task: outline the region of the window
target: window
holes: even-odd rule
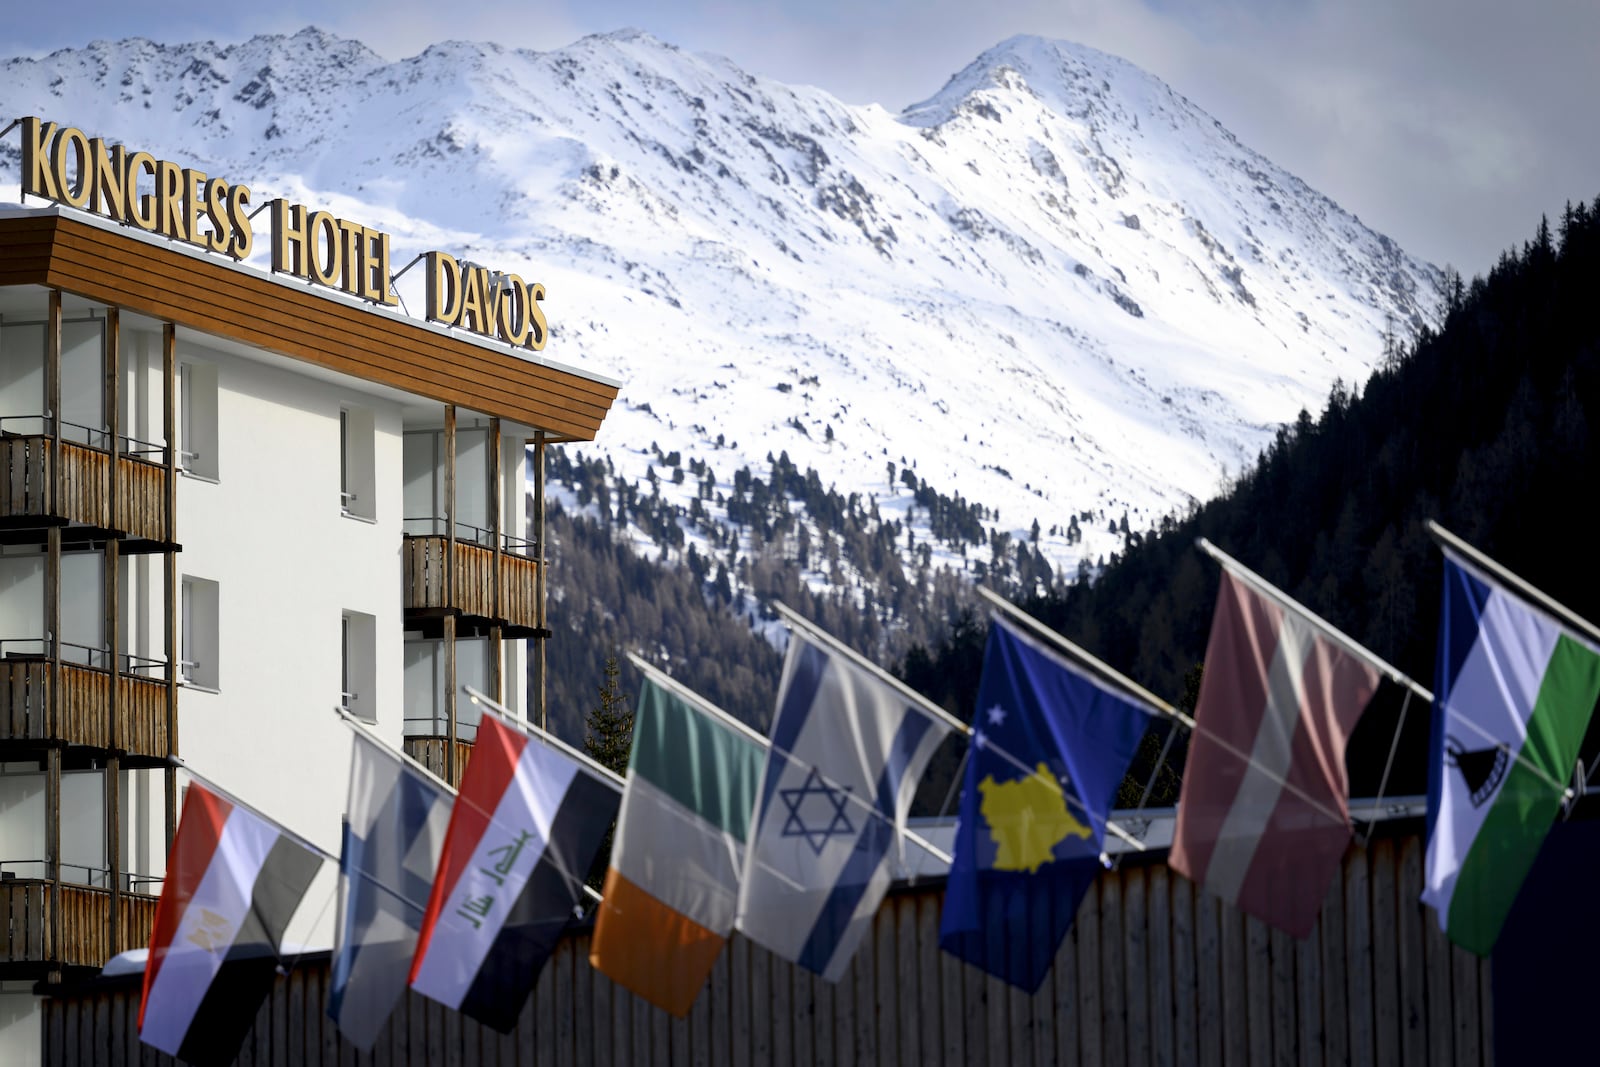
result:
[[[376,521],[375,492],[374,418],[370,411],[346,407],[340,411],[340,505],[342,515],[369,521]]]
[[[447,736],[449,723],[446,719],[444,641],[414,632],[406,632],[404,651],[404,732],[406,736]],[[459,638],[456,643],[456,679],[457,685],[456,714],[458,739],[474,741],[481,711],[460,692],[460,686],[470,685],[482,691],[488,691],[488,640],[480,638]]]
[[[341,618],[341,677],[340,706],[352,714],[368,722],[377,722],[375,647],[376,621],[375,616],[346,610]]]
[[[214,481],[219,478],[218,448],[217,372],[215,366],[185,361],[179,369],[179,466],[187,475]]]
[[[218,658],[219,640],[218,587],[217,582],[185,575],[182,584],[181,608],[180,679],[185,685],[216,692],[220,687]]]

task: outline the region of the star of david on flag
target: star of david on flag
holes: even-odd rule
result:
[[[853,835],[855,830],[847,814],[847,805],[850,800],[850,790],[832,788],[813,767],[800,788],[780,789],[779,795],[789,814],[781,832],[784,837],[800,836],[806,840],[820,857],[826,845],[828,838],[835,835]],[[820,804],[815,799],[808,804],[808,798],[820,798]]]
[[[791,636],[742,882],[737,925],[748,937],[783,957],[836,982],[843,975],[891,880],[888,862],[922,772],[950,729],[839,649],[826,647],[798,629]]]

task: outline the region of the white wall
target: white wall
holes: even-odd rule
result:
[[[9,981],[0,984],[0,1063],[10,1067],[35,1067],[42,1062],[42,1009],[40,999],[32,995],[32,983],[24,981]]]
[[[401,743],[402,647],[401,584],[401,412],[394,403],[295,373],[288,361],[274,367],[179,340],[179,358],[206,362],[217,368],[217,481],[180,476],[178,488],[178,571],[218,583],[218,691],[182,688],[179,700],[179,751],[188,765],[325,849],[337,854],[348,781],[350,729],[333,713],[341,691],[341,617],[349,609],[375,618],[377,730],[396,748]],[[375,521],[367,522],[340,514],[340,405],[356,405],[374,414]],[[332,909],[321,924],[321,943],[331,942]],[[153,596],[154,630],[159,635],[160,599]],[[159,588],[159,564],[153,564],[150,580]]]

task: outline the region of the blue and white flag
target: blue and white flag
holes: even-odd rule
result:
[[[842,977],[890,882],[888,855],[897,844],[918,780],[949,728],[839,651],[823,649],[797,630],[791,636],[740,893],[737,927],[756,943],[835,982]]]
[[[1151,720],[1148,708],[1106,686],[1034,638],[997,616],[991,622],[979,689],[972,748],[967,764],[940,932],[941,948],[1031,994],[1043,983],[1085,893],[1103,869],[1100,860],[1109,812],[1117,789]]]
[[[454,800],[445,786],[357,730],[352,748],[352,773],[340,868],[338,927],[327,1011],[348,1042],[369,1051],[405,989]]]

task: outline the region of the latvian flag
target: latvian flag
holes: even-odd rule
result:
[[[578,903],[584,877],[618,810],[618,794],[564,755],[486,716],[480,725],[473,754],[446,833],[438,874],[423,922],[409,982],[414,990],[502,1032],[512,1030],[543,966]]]
[[[1309,937],[1351,837],[1345,752],[1348,739],[1379,684],[1374,666],[1327,638],[1303,613],[1256,593],[1232,572],[1223,572],[1195,715],[1197,721],[1182,782],[1170,865],[1236,908],[1299,938]]]
[[[321,865],[321,858],[264,817],[231,803],[195,782],[188,787],[181,821],[168,861],[168,874],[156,911],[139,1016],[141,1041],[196,1066],[232,1063],[274,981],[283,932]]]

